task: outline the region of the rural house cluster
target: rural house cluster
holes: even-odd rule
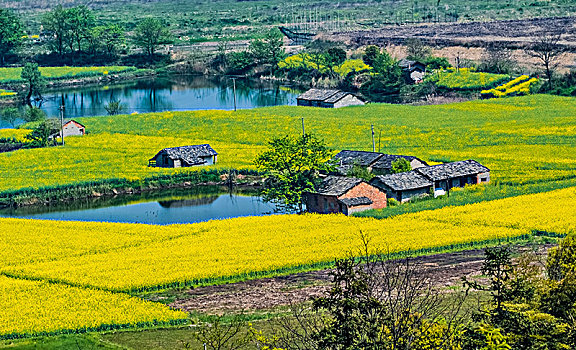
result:
[[[347,215],[357,212],[373,209],[380,209],[386,207],[388,199],[393,199],[401,203],[431,195],[435,197],[449,193],[452,188],[461,188],[467,185],[486,183],[490,182],[490,170],[475,160],[467,160],[430,166],[425,162],[415,156],[393,155],[374,152],[343,150],[336,155],[334,159],[338,162],[337,173],[325,177],[316,192],[305,193],[304,198],[308,212],[327,214],[332,213],[343,213]],[[359,166],[372,172],[376,176],[368,182],[364,180],[346,176],[354,166]],[[392,175],[392,163],[399,159],[405,159],[410,163],[412,170]]]

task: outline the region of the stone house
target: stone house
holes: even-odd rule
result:
[[[211,165],[216,163],[218,153],[208,144],[204,144],[200,145],[194,145],[170,148],[166,148],[160,151],[153,157],[149,161],[149,166],[154,167],[164,167],[173,168],[199,166]]]
[[[308,212],[324,214],[335,213],[342,213],[346,215],[371,209],[378,209],[385,208],[387,204],[387,200],[385,192],[361,179],[338,176],[327,176],[315,192],[310,192],[304,193],[303,198]]]
[[[436,190],[443,190],[448,192],[455,187],[463,187],[467,184],[475,184],[486,183],[490,181],[490,169],[489,169],[478,162],[473,160],[466,160],[457,162],[447,163],[421,168],[413,170],[424,176],[433,182],[433,188]]]
[[[72,136],[84,136],[86,132],[86,130],[85,126],[78,122],[74,120],[68,120],[63,126],[63,132],[65,137]]]
[[[433,184],[431,180],[415,171],[401,173],[388,175],[383,175],[377,176],[370,181],[371,184],[380,189],[386,192],[387,198],[392,198],[400,202],[406,202],[414,198],[423,197],[428,195],[432,192]]]
[[[356,165],[367,169],[377,175],[390,174],[392,169],[392,163],[402,158],[406,159],[410,164],[413,169],[429,166],[426,162],[414,156],[396,155],[385,154],[376,152],[344,150],[335,155],[334,159],[336,162],[338,173],[345,175],[350,169]]]
[[[359,105],[365,105],[364,101],[359,98],[354,94],[334,89],[317,89],[313,88],[298,96],[297,101],[297,106],[304,106],[328,108],[338,108]]]

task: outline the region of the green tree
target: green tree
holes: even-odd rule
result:
[[[15,127],[16,121],[22,117],[18,108],[10,107],[9,108],[5,108],[0,115],[1,119],[9,124],[13,127]]]
[[[344,49],[338,47],[329,48],[326,54],[326,62],[332,72],[334,69],[334,67],[338,66],[345,62],[345,61],[347,57],[346,52]]]
[[[71,40],[71,42],[76,44],[77,51],[82,51],[82,43],[89,38],[92,30],[95,25],[95,20],[93,12],[87,7],[83,5],[76,7],[72,8],[66,11],[67,23],[68,21]]]
[[[45,147],[53,143],[54,144],[53,135],[58,134],[60,130],[59,129],[54,122],[48,121],[43,121],[28,134],[24,137],[32,142],[31,147]]]
[[[18,16],[9,10],[0,8],[0,66],[4,66],[6,55],[13,52],[22,44],[22,37],[24,34],[21,22]]]
[[[309,133],[301,137],[287,136],[272,139],[269,143],[269,149],[260,154],[255,160],[255,164],[258,169],[266,172],[267,176],[263,193],[263,198],[268,201],[274,202],[290,210],[303,210],[302,193],[314,190],[320,171],[331,171],[335,168],[331,162],[333,153],[322,141]]]
[[[392,162],[391,167],[392,165],[392,172],[393,174],[407,172],[412,170],[412,168],[410,162],[404,158],[400,158]]]
[[[101,49],[107,56],[112,57],[116,56],[121,49],[126,43],[125,33],[122,27],[118,25],[108,25],[106,26],[98,26],[93,28],[88,39],[89,41],[92,53],[95,53]]]
[[[432,49],[428,46],[423,43],[421,39],[415,38],[410,38],[405,41],[407,55],[409,59],[424,62],[430,57],[432,53]]]
[[[31,106],[27,108],[23,116],[23,119],[27,122],[34,122],[41,121],[45,119],[46,119],[46,115],[44,111],[37,107]]]
[[[377,58],[381,55],[381,51],[379,47],[372,45],[366,47],[364,54],[362,58],[364,62],[365,63],[370,66],[373,67],[375,63]]]
[[[155,18],[147,18],[139,22],[136,28],[134,37],[133,39],[135,44],[139,47],[147,54],[151,56],[155,54],[160,45],[168,44],[172,42],[172,36],[165,23]]]
[[[52,34],[49,44],[52,50],[62,56],[65,52],[67,46],[73,47],[73,42],[70,30],[71,26],[70,21],[70,13],[59,4],[53,10],[46,13],[42,18],[42,24],[45,30]]]
[[[26,96],[24,98],[24,102],[31,106],[32,97],[35,97],[41,99],[41,91],[44,85],[44,80],[40,71],[37,63],[27,62],[23,68],[21,73],[21,77],[26,83],[28,87]]]
[[[284,45],[283,38],[280,32],[276,30],[267,33],[264,39],[253,40],[250,44],[248,51],[251,53],[256,63],[265,64],[269,64],[274,68],[286,55],[283,45]]]

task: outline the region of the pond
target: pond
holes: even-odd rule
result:
[[[63,100],[65,107],[65,117],[70,118],[107,115],[105,105],[114,100],[120,101],[125,108],[121,112],[125,114],[170,111],[197,110],[215,109],[224,110],[234,110],[234,83],[231,77],[184,76],[178,75],[147,78],[125,83],[106,86],[90,86],[49,91],[43,94],[44,100],[38,105],[51,117],[59,116],[59,109]],[[237,109],[247,109],[259,107],[282,105],[296,105],[296,96],[303,91],[286,86],[258,80],[242,79],[236,79],[236,103]],[[10,126],[6,123],[0,120],[0,128],[6,128]]]
[[[203,188],[183,189],[148,193],[137,195],[82,200],[54,206],[35,206],[23,207],[15,209],[11,208],[0,210],[0,217],[27,218],[38,219],[84,221],[136,223],[163,225],[181,223],[192,223],[220,219],[248,216],[256,216],[269,215],[278,213],[277,208],[272,204],[263,202],[255,190],[237,190],[230,192],[226,187],[208,186]]]

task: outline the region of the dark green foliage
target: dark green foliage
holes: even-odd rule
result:
[[[165,23],[158,19],[154,18],[145,18],[139,22],[135,30],[133,40],[136,46],[140,47],[146,55],[153,56],[161,45],[169,44],[173,41],[171,33]]]
[[[345,61],[347,57],[346,52],[344,49],[338,47],[329,48],[326,54],[326,62],[331,69],[333,69],[333,67],[341,65]]]
[[[64,9],[59,3],[55,8],[44,15],[42,19],[42,24],[45,30],[52,34],[49,43],[50,48],[61,56],[65,53],[65,51],[72,41],[72,36],[70,32],[71,27],[70,25],[69,10]]]
[[[45,119],[46,119],[46,115],[44,111],[41,109],[37,107],[32,106],[26,108],[23,118],[26,122],[34,122],[41,121]]]
[[[381,52],[380,48],[376,46],[373,45],[369,45],[371,46],[366,47],[364,54],[362,58],[364,62],[368,65],[372,67],[374,66],[377,59],[380,56]]]
[[[26,139],[31,141],[30,146],[32,148],[42,147],[46,147],[50,145],[55,145],[55,140],[52,135],[59,133],[60,131],[59,127],[54,122],[50,121],[42,121],[38,126],[33,129],[31,133],[25,136]]]
[[[326,147],[325,143],[311,134],[298,137],[288,135],[272,139],[269,143],[269,149],[258,156],[254,162],[257,168],[267,174],[263,196],[265,200],[277,203],[288,210],[297,210],[302,212],[303,208],[302,193],[314,191],[321,171],[328,172],[334,170],[331,161],[333,153],[330,149]]]
[[[125,105],[120,102],[122,101],[116,100],[112,100],[108,103],[104,107],[109,115],[114,115],[118,114],[125,109]]]
[[[24,33],[20,19],[15,13],[10,10],[0,8],[0,66],[4,66],[6,54],[7,55],[14,52],[22,43]]]
[[[410,38],[405,41],[406,50],[408,59],[414,60],[422,62],[426,62],[432,53],[432,49],[428,46],[423,43],[421,39],[415,38]]]
[[[10,152],[22,148],[23,144],[16,139],[14,138],[0,138],[0,153],[5,152]]]
[[[400,158],[392,162],[392,174],[394,174],[411,171],[412,169],[410,162],[404,158]]]
[[[87,38],[89,45],[89,51],[93,54],[100,52],[102,52],[109,57],[117,56],[121,49],[125,46],[126,42],[125,34],[123,28],[117,25],[109,25],[105,26],[99,26],[92,28],[90,34]]]
[[[27,86],[27,93],[24,98],[24,102],[31,106],[31,101],[33,97],[40,99],[42,98],[41,93],[42,89],[44,85],[44,80],[40,71],[37,63],[27,62],[23,68],[21,74],[21,78],[26,82]]]
[[[0,119],[8,123],[13,127],[15,127],[18,119],[21,119],[21,114],[18,108],[10,107],[8,107],[1,111],[0,115]]]
[[[386,51],[381,51],[377,46],[367,46],[363,59],[365,63],[370,62],[373,68],[373,72],[378,73],[369,78],[366,82],[361,85],[360,90],[364,96],[375,102],[387,102],[390,97],[399,95],[404,82],[402,78],[402,71],[398,65],[396,60],[391,57]]]
[[[356,164],[354,164],[351,168],[346,174],[349,177],[362,179],[368,181],[375,177],[374,176],[371,171],[367,168],[363,166]]]
[[[430,56],[424,62],[426,65],[426,69],[429,70],[433,70],[452,67],[452,66],[448,59],[444,57],[440,57]]]

